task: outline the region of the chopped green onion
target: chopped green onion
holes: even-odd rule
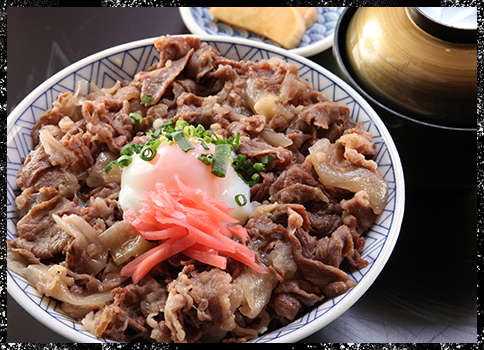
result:
[[[119,157],[117,161],[117,164],[121,167],[126,167],[130,165],[132,161],[132,157],[127,155],[122,155],[124,156]]]
[[[144,96],[140,103],[140,105],[145,105],[151,102],[153,98],[151,94],[148,94]]]
[[[213,141],[219,140],[219,139],[218,135],[214,133],[214,132],[210,130],[206,130],[203,134],[203,137],[206,142],[211,142],[216,143]]]
[[[150,161],[156,157],[157,151],[154,145],[146,145],[141,149],[140,153],[140,157],[141,159],[146,161]]]
[[[210,143],[212,142],[212,138],[209,136],[204,136],[203,140],[205,141],[203,142]]]
[[[214,158],[212,154],[208,153],[203,153],[197,158],[203,163],[208,166],[209,166],[213,164]]]
[[[181,149],[185,152],[187,152],[195,148],[191,142],[186,138],[183,130],[182,130],[172,133],[172,135],[173,139],[180,148]]]
[[[210,149],[206,143],[205,144],[204,140],[200,139],[200,142],[202,146],[205,150],[210,150]]]
[[[174,124],[175,122],[174,118],[171,118],[170,120],[166,122],[159,126],[159,129],[165,130],[168,126],[169,127],[173,126],[173,122]]]
[[[156,150],[161,144],[162,140],[160,139],[149,139],[149,140],[145,142],[144,146],[154,146],[152,147]]]
[[[216,144],[215,148],[213,165],[212,166],[212,174],[218,177],[225,177],[226,174],[231,152],[231,147],[227,144]]]
[[[186,127],[189,126],[188,122],[184,121],[186,120],[180,119],[176,121],[175,126],[175,130],[180,131],[178,130],[182,130]]]
[[[117,162],[117,160],[113,160],[115,161],[110,161],[106,167],[105,169],[105,173],[109,173],[113,168],[119,168],[119,166]]]
[[[241,136],[240,132],[237,132],[235,142],[235,143],[238,147],[240,144],[240,136]]]
[[[173,123],[175,122],[173,118],[170,119],[170,120],[166,122],[161,125],[155,130],[151,136],[153,138],[158,138],[162,132],[172,132],[173,127]]]
[[[229,146],[230,147],[232,147],[230,143],[226,140],[217,138],[215,139],[212,138],[211,140],[211,144],[212,143],[216,145],[221,144],[225,144]]]
[[[271,165],[273,162],[273,157],[269,155],[268,155],[261,157],[261,163],[265,165]]]
[[[237,204],[237,205],[241,206],[245,206],[246,205],[248,201],[247,202],[247,197],[243,194],[239,194],[235,196],[235,200]]]
[[[230,137],[226,140],[221,140],[221,142],[227,143],[235,150],[240,150],[240,146],[239,148],[240,142],[240,132],[237,132],[235,140],[234,139],[233,137]]]
[[[184,130],[184,133],[187,138],[191,138],[196,136],[196,130],[194,126],[192,125],[188,125],[190,126],[185,126],[183,130]]]
[[[160,127],[156,129],[151,135],[151,137],[155,139],[159,137],[162,131],[162,128]]]
[[[248,181],[241,175],[243,174],[237,173],[236,173],[242,181],[246,184],[251,187],[258,183],[257,181]]]
[[[255,163],[253,166],[254,169],[260,172],[265,172],[265,166],[261,163]]]
[[[251,177],[251,179],[257,183],[261,181],[262,178],[260,174],[258,173],[254,173]]]
[[[130,120],[131,122],[135,124],[141,124],[143,119],[143,117],[139,114],[135,113],[131,113],[129,114]]]
[[[127,144],[121,149],[120,154],[121,156],[128,155],[126,156],[130,156],[133,154],[138,152],[138,148],[137,145],[133,144]]]
[[[121,149],[119,158],[115,161],[110,162],[105,170],[107,174],[113,168],[125,167],[131,164],[133,154],[139,154],[141,159],[146,161],[150,161],[155,158],[158,148],[162,142],[166,142],[170,147],[174,142],[185,152],[196,148],[189,139],[196,137],[194,141],[200,143],[207,152],[212,149],[206,144],[211,143],[215,145],[215,150],[214,154],[208,153],[201,154],[198,159],[208,166],[212,166],[211,173],[218,177],[225,177],[228,165],[231,163],[231,151],[239,149],[241,133],[237,132],[236,136],[225,139],[211,130],[206,130],[202,124],[195,126],[182,119],[175,120],[173,118],[159,126],[153,131],[149,131],[146,135],[151,137],[143,144],[130,144],[126,145]],[[260,181],[261,178],[257,171],[266,171],[264,163],[258,163],[254,164],[246,159],[246,155],[239,155],[233,162],[233,168],[237,170],[240,177],[247,183],[254,184]],[[132,123],[142,123],[142,115],[135,113],[129,113]],[[141,104],[147,104],[152,100],[152,96],[148,94],[142,98]],[[272,158],[267,158],[267,162],[272,162]],[[253,177],[252,181],[245,180]]]
[[[132,161],[132,157],[129,155],[123,155],[116,160],[109,162],[105,169],[105,173],[109,173],[113,168],[126,167],[130,165]]]
[[[199,124],[196,128],[196,136],[200,138],[204,137],[203,136],[204,131],[205,133],[205,129],[202,124]]]
[[[233,166],[235,170],[237,170],[243,166],[245,162],[246,158],[246,156],[241,154],[239,154],[235,160],[233,162]]]

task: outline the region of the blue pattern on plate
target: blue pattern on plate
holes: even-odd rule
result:
[[[7,237],[14,238],[18,218],[14,200],[20,192],[16,184],[16,175],[21,165],[22,159],[26,157],[32,147],[31,129],[37,121],[52,105],[59,93],[74,90],[79,79],[86,79],[100,86],[110,87],[119,79],[132,79],[136,72],[146,69],[158,60],[159,54],[151,44],[114,54],[80,68],[48,87],[23,110],[8,131],[7,138]],[[345,91],[345,87],[341,86],[329,75],[325,75],[304,64],[278,53],[241,44],[235,44],[228,42],[206,41],[217,49],[224,56],[239,60],[251,60],[256,61],[275,56],[297,65],[301,76],[312,84],[315,89],[324,92],[328,98],[347,104],[355,121],[364,123],[365,129],[373,134],[377,149],[376,161],[379,169],[389,184],[389,197],[386,207],[366,236],[366,245],[361,255],[370,263],[360,270],[350,271],[351,278],[358,282],[370,272],[383,250],[394,221],[396,186],[393,161],[379,129],[370,118],[366,109],[368,105],[362,105]],[[85,330],[83,326],[63,312],[58,302],[41,295],[21,276],[8,270],[13,280],[30,299],[54,319],[94,340],[109,342],[105,339],[99,339]],[[357,286],[347,293],[324,303],[299,319],[280,329],[260,337],[254,342],[267,342],[278,339],[312,323],[332,310],[358,289]]]
[[[194,20],[200,28],[202,28],[207,34],[214,35],[237,36],[275,45],[279,47],[281,46],[266,38],[249,31],[235,27],[214,19],[214,17],[208,13],[210,7],[192,7],[190,10]],[[317,7],[318,19],[310,29],[304,34],[298,47],[301,48],[322,40],[332,35],[338,19],[345,7]]]

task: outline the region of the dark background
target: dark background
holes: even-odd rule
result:
[[[400,235],[393,253],[377,280],[353,307],[326,327],[302,341],[314,343],[475,343],[477,339],[476,235],[477,223],[477,210],[476,189],[455,190],[448,188],[433,190],[416,187],[407,182],[405,215]],[[107,48],[132,41],[167,34],[189,34],[188,30],[183,23],[177,8],[7,8],[7,86],[8,92],[7,113],[11,112],[19,102],[47,78],[80,59]],[[68,342],[25,312],[9,295],[7,301],[7,342],[40,343]],[[331,48],[309,59],[333,72],[333,60]]]

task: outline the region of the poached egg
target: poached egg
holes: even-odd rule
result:
[[[233,210],[229,215],[238,220],[243,225],[254,208],[250,201],[250,188],[236,173],[230,163],[227,169],[226,176],[222,178],[216,176],[211,173],[211,168],[198,159],[202,153],[214,153],[215,148],[214,144],[208,144],[209,150],[205,150],[199,143],[191,142],[195,148],[185,152],[175,144],[169,145],[163,141],[158,148],[156,156],[150,161],[142,160],[138,154],[134,154],[131,164],[123,170],[121,178],[121,188],[119,196],[119,203],[124,211],[131,209],[137,216],[144,205],[141,201],[145,199],[141,194],[147,191],[153,191],[157,183],[163,183],[167,190],[180,191],[176,180],[176,176],[186,185],[195,190],[199,189],[211,198],[222,201]],[[247,203],[243,206],[238,205],[234,197],[241,194],[247,198]]]

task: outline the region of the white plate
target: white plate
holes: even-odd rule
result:
[[[240,38],[213,36],[200,36],[202,40],[212,45],[224,56],[232,59],[257,61],[273,57],[279,57],[298,66],[300,76],[312,83],[314,89],[323,92],[329,99],[346,104],[350,109],[351,116],[355,121],[364,123],[365,130],[372,133],[377,147],[376,161],[380,172],[389,183],[389,192],[388,201],[383,212],[378,216],[375,223],[365,235],[366,245],[361,254],[370,264],[359,270],[349,271],[350,277],[358,282],[357,286],[340,296],[326,301],[314,308],[310,312],[286,326],[258,338],[253,342],[296,342],[314,333],[338,317],[355,303],[373,283],[387,262],[397,240],[403,218],[405,194],[403,172],[399,156],[389,133],[380,118],[364,99],[343,81],[317,64],[305,58],[274,46]],[[153,45],[153,38],[117,46],[90,56],[66,68],[47,80],[26,97],[7,118],[7,236],[12,239],[15,235],[18,216],[15,205],[15,197],[20,194],[16,181],[16,175],[23,160],[32,148],[31,131],[37,120],[50,108],[60,93],[74,90],[78,80],[83,79],[94,83],[100,87],[111,87],[117,80],[132,79],[137,72],[146,69],[159,60],[159,54]],[[7,283],[8,293],[30,314],[48,327],[74,342],[109,342],[98,338],[86,331],[82,325],[64,313],[60,308],[60,303],[42,295],[21,276],[11,271],[7,271]]]
[[[181,17],[188,29],[194,34],[204,35],[205,34],[214,35],[231,36],[245,38],[274,45],[280,47],[277,43],[246,30],[240,29],[217,20],[207,13],[210,7],[182,7],[180,10]],[[304,35],[298,48],[288,50],[293,53],[308,57],[315,55],[331,47],[333,42],[333,33],[338,19],[345,7],[317,7],[318,15],[318,20]]]

